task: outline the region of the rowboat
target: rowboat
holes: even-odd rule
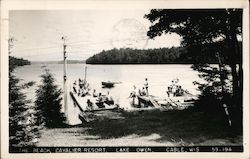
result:
[[[107,82],[102,82],[102,87],[110,88],[114,87],[115,82],[111,82],[109,81]]]

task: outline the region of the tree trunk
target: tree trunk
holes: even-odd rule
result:
[[[236,32],[237,28],[235,22],[234,24],[235,18],[233,12],[231,12],[230,14],[229,12],[228,23],[228,31],[226,40],[227,40],[229,52],[229,58],[230,66],[232,70],[233,89],[233,107],[236,107],[241,108],[242,102],[242,98],[243,82],[243,78],[242,59],[241,54],[239,50],[237,36]],[[237,64],[239,67],[238,72],[237,69]]]
[[[237,104],[239,104],[239,107],[242,108],[243,104],[243,68],[242,64],[243,66],[242,52],[239,46],[239,43],[236,36],[237,36],[235,32],[233,39],[234,39],[233,42],[234,40],[235,52],[237,57],[238,69],[238,100]]]

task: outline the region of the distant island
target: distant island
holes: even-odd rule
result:
[[[85,63],[85,60],[67,60],[67,63],[70,64],[80,64]],[[63,61],[58,61],[58,64],[63,64],[65,62]]]
[[[88,64],[190,64],[193,62],[192,58],[187,56],[187,52],[185,48],[181,47],[174,47],[170,48],[166,48],[152,49],[143,50],[127,48],[125,49],[114,49],[106,51],[104,49],[103,51],[99,53],[94,55],[86,60],[87,65]]]
[[[143,50],[127,48],[125,49],[114,49],[106,51],[103,51],[99,53],[94,55],[86,60],[87,65],[88,64],[164,64],[171,63],[169,64],[178,63],[191,63],[191,59],[187,58],[184,58],[185,53],[186,55],[186,51],[184,48],[180,47],[174,47],[170,48],[166,48],[152,49]]]
[[[19,66],[30,65],[31,63],[31,62],[27,60],[22,58],[18,58],[11,56],[9,56],[9,65],[14,66]]]
[[[63,60],[59,61],[31,61],[32,64],[63,64]],[[67,60],[67,64],[81,64],[85,63],[85,60]]]

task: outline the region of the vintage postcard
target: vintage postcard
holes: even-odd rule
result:
[[[126,1],[100,0],[92,1],[42,0],[32,1],[2,0],[1,5],[1,159],[16,158],[165,158],[249,158],[249,4],[247,0],[217,1],[173,1],[169,0],[157,1],[140,0],[134,1]]]

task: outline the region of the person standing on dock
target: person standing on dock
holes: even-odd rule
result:
[[[148,85],[149,87],[148,80],[149,79],[145,78],[145,82],[144,86],[146,90],[146,96],[148,96],[149,95],[148,90]]]
[[[146,96],[147,94],[147,93],[144,87],[143,87],[140,95],[142,96]]]
[[[136,91],[136,86],[134,85],[133,87],[134,89],[130,94],[129,98],[132,98],[132,105],[135,105]]]
[[[74,93],[77,93],[77,88],[76,90],[77,85],[76,82],[77,84],[76,80],[73,84],[73,89]]]
[[[97,97],[98,96],[96,90],[94,88],[93,92],[92,96],[93,94],[93,97]]]

